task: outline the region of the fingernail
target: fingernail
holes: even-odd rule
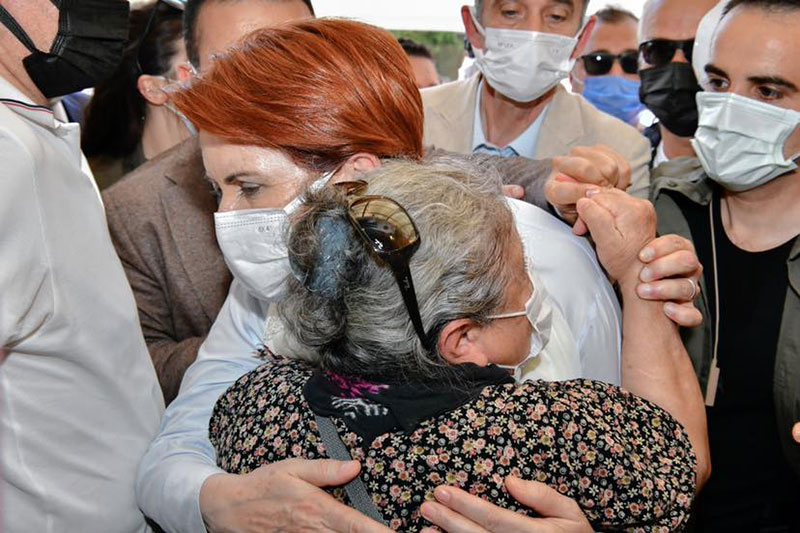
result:
[[[435,506],[426,502],[422,504],[420,511],[423,517],[430,521],[436,516],[436,510]]]
[[[640,260],[644,262],[648,262],[652,260],[655,256],[655,250],[649,247],[644,249],[640,252]]]
[[[447,503],[451,500],[451,495],[448,489],[444,488],[438,488],[435,492],[436,499],[443,503]]]
[[[588,188],[585,193],[586,197],[590,198],[596,195],[600,192],[600,189],[596,188]]]
[[[664,311],[669,315],[674,315],[677,311],[677,305],[671,302],[669,302],[664,305]]]
[[[641,270],[640,275],[640,277],[641,281],[648,282],[652,280],[652,273],[651,269],[648,268],[650,267],[645,267]]]
[[[653,290],[651,285],[647,284],[642,284],[638,286],[637,291],[640,297],[647,298],[651,297],[652,295]]]

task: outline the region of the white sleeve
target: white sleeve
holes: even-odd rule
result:
[[[260,303],[248,295],[245,289],[234,280],[227,298],[206,340],[199,350],[197,359],[186,371],[177,397],[167,409],[158,434],[140,463],[136,489],[138,503],[145,514],[169,532],[201,532],[205,530],[199,506],[200,488],[209,476],[223,471],[216,466],[216,454],[208,436],[208,424],[216,401],[236,380],[262,363],[253,354],[263,340],[265,314]]]
[[[8,130],[0,129],[0,165],[2,169],[2,192],[0,196],[0,277],[0,348],[6,348],[12,351],[15,345],[39,329],[53,313],[54,307],[53,289],[49,259],[43,234],[43,223],[40,204],[37,196],[36,167],[33,155]]]
[[[559,307],[573,339],[563,339],[563,346],[568,347],[568,340],[573,340],[578,359],[573,361],[570,350],[558,351],[555,346],[545,351],[552,361],[542,360],[537,378],[552,380],[570,379],[577,377],[596,379],[617,385],[621,384],[621,310],[614,291],[598,261],[594,250],[585,238],[576,237],[567,225],[540,209],[516,200],[509,201],[526,254],[532,258],[537,273],[544,283],[553,302]],[[564,360],[558,361],[565,354],[570,356]]]
[[[582,376],[586,378],[621,386],[621,314],[618,300],[606,279],[598,280],[598,286],[593,293],[592,303],[586,308],[585,319],[582,329],[575,334],[583,371]]]

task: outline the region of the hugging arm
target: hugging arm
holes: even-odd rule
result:
[[[581,199],[577,205],[578,214],[588,227],[596,244],[599,259],[612,277],[618,281],[623,301],[623,353],[622,370],[623,386],[632,393],[651,401],[665,410],[683,425],[693,446],[697,460],[697,490],[702,487],[710,474],[710,463],[705,411],[703,400],[693,367],[675,326],[663,312],[660,303],[641,299],[636,293],[640,273],[644,265],[639,259],[639,251],[652,241],[655,235],[655,214],[651,203],[612,189],[597,193],[590,198]]]

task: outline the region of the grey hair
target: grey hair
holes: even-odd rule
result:
[[[303,357],[324,369],[350,375],[378,378],[388,383],[417,378],[448,378],[453,370],[434,348],[434,353],[427,352],[415,332],[391,269],[375,259],[347,219],[348,199],[333,186],[310,194],[291,224],[288,240],[290,261],[298,279],[290,279],[287,296],[277,309],[288,333],[308,355]],[[387,196],[405,208],[418,227],[421,243],[410,264],[423,325],[434,347],[444,326],[450,321],[465,317],[482,324],[506,305],[507,288],[513,279],[524,276],[522,268],[515,269],[507,257],[515,242],[521,246],[512,215],[502,194],[500,178],[490,169],[477,169],[469,163],[445,155],[419,162],[390,161],[364,176],[369,185],[365,194]]]

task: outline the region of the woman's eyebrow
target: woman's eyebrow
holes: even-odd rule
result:
[[[227,184],[230,184],[239,179],[243,177],[252,176],[258,175],[253,171],[248,170],[244,171],[240,171],[232,173],[226,176],[223,181]]]

